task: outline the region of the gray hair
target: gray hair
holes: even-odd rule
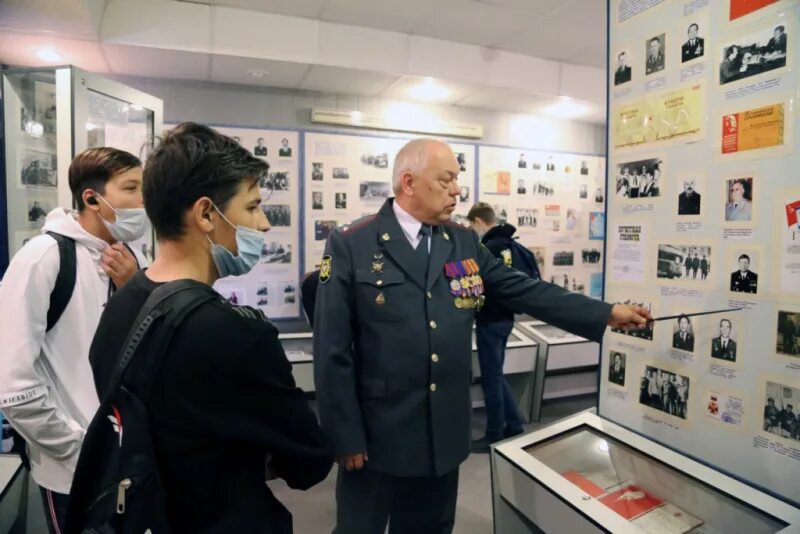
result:
[[[402,188],[402,179],[407,173],[418,174],[423,171],[427,162],[429,147],[434,144],[449,146],[441,141],[431,138],[419,138],[410,141],[402,147],[395,158],[392,177],[393,189],[395,194]]]

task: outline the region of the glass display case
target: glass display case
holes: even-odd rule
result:
[[[754,533],[796,532],[800,524],[800,510],[693,460],[625,429],[590,412],[584,412],[538,431],[503,443],[492,450],[492,472],[494,493],[495,532],[578,532],[713,533],[747,532]]]
[[[47,213],[58,206],[70,208],[73,204],[68,182],[68,168],[75,155],[90,147],[108,146],[128,151],[144,161],[152,147],[155,134],[161,130],[163,118],[163,104],[161,100],[116,82],[69,66],[52,68],[14,69],[3,71],[2,78],[6,181],[5,196],[6,217],[0,222],[0,277],[11,258],[27,241],[41,232]],[[153,233],[148,231],[143,239],[133,244],[149,257],[153,255]]]

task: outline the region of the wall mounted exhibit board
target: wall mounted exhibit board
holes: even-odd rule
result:
[[[327,237],[332,229],[377,212],[387,198],[394,196],[392,188],[392,167],[396,154],[410,138],[396,138],[318,133],[305,133],[305,178],[304,209],[305,273],[317,268],[322,258]],[[449,143],[461,164],[459,204],[454,214],[454,220],[464,222],[467,213],[474,202],[475,145]]]
[[[268,176],[259,183],[263,200],[262,207],[272,227],[266,235],[260,262],[251,272],[244,276],[220,279],[213,287],[233,304],[246,305],[260,309],[271,319],[300,317],[299,271],[300,227],[299,132],[276,130],[217,126],[211,125],[216,130],[235,139],[252,153],[268,162],[270,166]],[[175,124],[165,125],[166,129],[173,128]]]
[[[544,279],[573,291],[600,298],[602,287],[602,261],[604,222],[604,193],[605,159],[601,157],[481,146],[479,150],[479,199],[492,205],[499,219],[516,226],[520,241],[535,254]]]
[[[800,331],[800,200],[799,157],[793,137],[797,121],[798,1],[704,0],[611,0],[609,15],[609,162],[605,299],[610,302],[632,302],[649,308],[655,317],[734,308],[738,311],[659,322],[640,332],[609,331],[602,345],[599,414],[796,504],[800,504]]]

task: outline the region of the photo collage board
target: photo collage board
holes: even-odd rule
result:
[[[232,304],[245,305],[260,309],[269,319],[293,319],[301,316],[299,283],[300,279],[299,249],[300,245],[300,181],[299,177],[300,137],[298,132],[290,131],[209,125],[219,132],[233,138],[254,155],[267,161],[269,165],[268,175],[258,184],[263,201],[261,207],[270,222],[271,228],[266,234],[259,262],[248,275],[219,279],[213,287]],[[176,125],[164,125],[165,131]]]
[[[604,195],[605,158],[594,156],[481,146],[479,156],[479,199],[493,206],[499,222],[507,223],[516,227],[520,242],[534,254],[543,279],[566,289],[600,299],[602,292],[602,260],[605,224],[604,211]]]
[[[800,504],[795,482],[800,474],[800,184],[794,132],[798,122],[796,55],[800,2],[785,0],[684,0],[678,1],[612,0],[609,25],[609,100],[605,284],[605,301],[643,305],[656,317],[672,317],[636,331],[608,330],[602,346],[599,414],[605,417],[758,486],[794,504]]]
[[[307,132],[305,136],[305,226],[305,273],[319,268],[327,237],[333,229],[378,212],[387,199],[394,196],[392,185],[392,168],[396,154],[411,138],[380,137]],[[475,145],[449,142],[460,164],[459,185],[460,190],[459,201],[453,217],[458,222],[464,223],[468,212],[475,201],[474,181],[475,173]]]

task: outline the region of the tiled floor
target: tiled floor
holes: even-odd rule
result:
[[[487,454],[472,454],[461,467],[457,513],[455,530],[455,534],[484,534],[492,532],[492,514],[490,469]],[[336,467],[325,481],[306,492],[293,491],[280,481],[271,482],[270,485],[278,499],[282,501],[293,514],[295,532],[299,534],[321,534],[330,533],[334,527],[335,511],[334,493],[336,473]],[[577,412],[594,406],[595,399],[591,397],[548,404],[544,406],[542,422],[535,425],[528,425],[527,429],[531,430]],[[480,437],[485,424],[483,411],[475,411],[473,418],[474,437]]]

